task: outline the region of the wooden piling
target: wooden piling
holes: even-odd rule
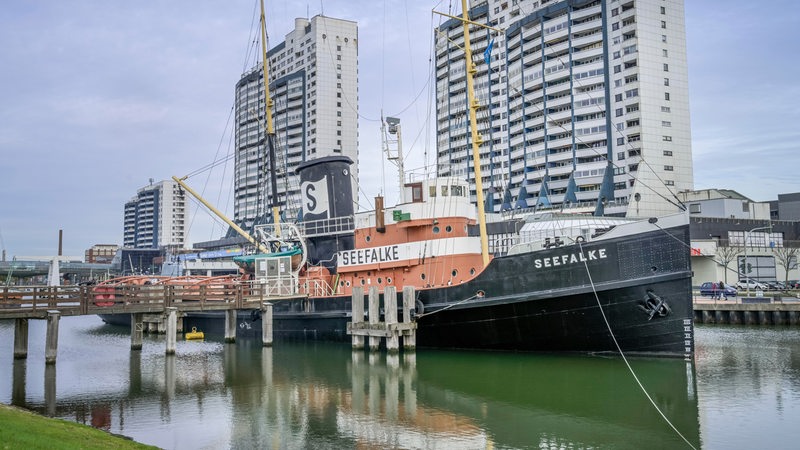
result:
[[[363,287],[359,286],[353,287],[351,299],[352,304],[351,308],[352,312],[351,321],[354,327],[360,327],[364,322],[364,292]],[[352,348],[357,350],[364,349],[364,336],[356,333],[352,333]]]
[[[384,317],[388,333],[386,343],[386,348],[389,353],[395,353],[399,351],[399,333],[397,329],[398,318],[397,317],[397,294],[395,286],[386,286],[384,289]]]
[[[56,414],[56,382],[57,378],[55,365],[51,364],[46,364],[44,374],[44,396],[46,415],[53,418]]]
[[[415,299],[415,289],[411,286],[405,286],[403,289],[403,315],[402,320],[404,324],[412,324],[411,312],[416,308]],[[406,330],[403,334],[403,347],[407,350],[414,350],[416,347],[416,329]]]
[[[261,309],[262,331],[262,345],[265,347],[271,347],[273,344],[273,304],[269,302],[264,302]]]
[[[144,313],[132,313],[131,316],[131,350],[142,350],[143,340],[144,326],[143,319]]]
[[[17,318],[15,321],[14,348],[14,359],[27,359],[28,339],[29,319],[25,318]]]
[[[167,307],[166,333],[166,355],[174,355],[176,351],[177,327],[177,307]]]
[[[58,330],[61,313],[57,310],[49,310],[47,318],[46,346],[45,351],[45,364],[55,364],[57,355],[58,339]]]
[[[370,286],[368,293],[368,319],[370,327],[375,326],[379,323],[380,316],[379,306],[380,308],[380,301],[378,288],[374,286]],[[376,351],[379,349],[380,341],[380,337],[376,336],[369,336],[369,351]]]
[[[236,332],[237,324],[236,320],[237,316],[237,310],[225,310],[225,334],[224,341],[227,343],[234,343],[236,340]]]

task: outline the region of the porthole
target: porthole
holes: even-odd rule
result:
[[[366,242],[370,242],[371,241],[371,237],[370,235],[366,235],[365,238]]]
[[[422,280],[425,280],[426,278],[426,276],[423,272],[420,276]]]
[[[365,285],[365,280],[362,278],[360,281],[360,283],[362,286]]]
[[[349,287],[351,286],[351,282],[349,281],[350,280],[346,281],[346,286]]]
[[[475,274],[475,270],[476,269],[472,268],[470,270],[470,275],[474,275]]]
[[[343,287],[345,285],[344,281],[340,281],[340,287]]]
[[[447,233],[448,233],[452,232],[452,228],[449,224],[445,229]]]
[[[434,234],[438,234],[440,231],[440,230],[438,226],[434,226],[433,228],[433,232]]]
[[[458,273],[458,270],[457,269],[453,269],[451,273],[451,274],[452,277],[456,277]]]
[[[386,279],[386,283],[389,284],[393,283],[392,282],[392,278],[391,277],[387,277]]]
[[[348,169],[343,169],[342,172],[344,176],[348,176],[349,174],[349,173]]]
[[[382,279],[383,278],[379,277],[377,279],[378,284],[382,284]]]

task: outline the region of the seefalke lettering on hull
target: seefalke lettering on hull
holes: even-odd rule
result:
[[[400,251],[397,245],[390,246],[353,250],[339,252],[339,266],[345,266],[383,263],[388,262],[392,262],[400,260]]]
[[[570,253],[543,258],[535,259],[534,262],[534,266],[536,269],[556,267],[566,265],[598,260],[607,258],[606,248],[602,248],[597,250],[591,250],[587,252]]]

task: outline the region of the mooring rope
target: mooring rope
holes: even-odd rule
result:
[[[438,310],[427,313],[418,314],[415,316],[417,319],[423,317],[431,315],[440,312],[444,311],[453,307],[459,305],[476,298],[482,297],[482,294],[477,294],[465,299],[449,305],[445,307]]]
[[[653,400],[637,376],[629,363],[618,342],[607,318],[605,314],[588,267],[588,263],[584,259],[584,264],[597,304],[607,328],[618,351],[629,371],[644,394],[656,410],[666,422],[692,449],[696,450],[696,448],[675,426],[666,416]],[[583,254],[582,243],[578,242],[580,252]]]

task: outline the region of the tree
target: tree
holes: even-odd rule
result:
[[[741,252],[741,248],[730,246],[720,246],[719,244],[717,245],[715,262],[719,265],[723,267],[724,277],[724,282],[727,286],[728,282],[728,276],[729,264],[734,261]],[[737,274],[741,272],[740,270]]]
[[[783,268],[785,272],[785,277],[784,282],[788,282],[789,276],[789,270],[797,267],[798,254],[800,254],[800,249],[795,247],[776,247],[773,251],[777,264]]]

